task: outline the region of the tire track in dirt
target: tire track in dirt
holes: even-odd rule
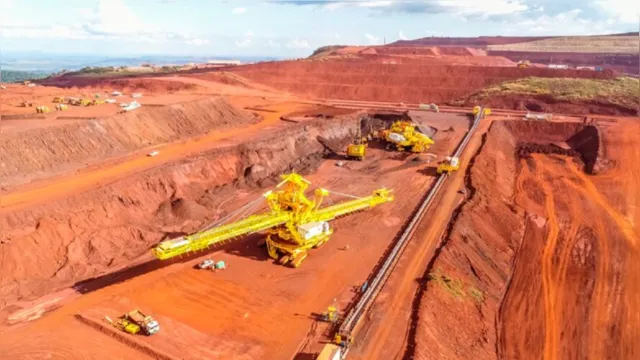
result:
[[[555,311],[556,295],[556,285],[553,278],[553,259],[560,229],[556,215],[555,200],[553,191],[544,178],[545,168],[541,162],[536,161],[536,169],[534,173],[544,195],[544,202],[547,215],[547,221],[548,233],[545,241],[545,245],[542,258],[542,288],[544,300],[545,322],[544,360],[557,360],[558,338],[557,319]]]

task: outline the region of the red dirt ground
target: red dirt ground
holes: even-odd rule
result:
[[[528,359],[603,358],[636,359],[640,350],[632,340],[640,330],[636,310],[638,306],[637,287],[638,230],[632,225],[638,218],[637,204],[640,199],[629,186],[639,174],[635,160],[639,147],[625,135],[638,130],[637,123],[623,120],[616,124],[601,126],[601,172],[596,175],[586,175],[580,162],[558,155],[534,154],[531,159],[517,160],[513,149],[517,143],[525,141],[560,141],[571,134],[576,125],[556,126],[555,130],[532,126],[513,126],[495,123],[481,152],[475,159],[469,180],[472,195],[445,235],[445,244],[423,278],[425,286],[419,293],[413,322],[418,328],[408,341],[416,347],[409,353],[416,358],[524,358]],[[439,273],[447,277],[448,282],[435,281]]]
[[[610,77],[608,73],[486,67],[435,65],[421,55],[372,55],[349,61],[306,61],[256,64],[225,71],[67,83],[68,88],[10,86],[3,95],[0,112],[28,116],[2,122],[2,142],[10,156],[0,157],[0,195],[0,358],[36,358],[44,356],[67,358],[289,358],[296,353],[310,357],[332,336],[327,326],[313,318],[335,300],[342,311],[353,298],[353,290],[362,284],[433,179],[435,163],[429,156],[417,157],[385,152],[373,146],[367,160],[336,167],[337,159],[322,160],[323,147],[315,137],[324,136],[342,147],[352,138],[358,114],[349,109],[328,107],[296,96],[415,103],[441,101],[496,82],[528,75]],[[577,121],[570,124],[497,122],[483,121],[462,159],[461,170],[451,176],[435,207],[421,225],[359,333],[349,356],[362,359],[395,358],[639,358],[640,354],[634,339],[640,336],[637,289],[639,197],[634,185],[640,179],[637,142],[638,122],[622,119],[598,122],[597,151],[586,149],[594,142],[584,137],[567,139],[586,126]],[[255,236],[219,247],[206,256],[226,261],[229,269],[216,273],[192,269],[204,256],[168,263],[150,262],[149,246],[166,237],[192,232],[263,193],[275,181],[274,176],[293,169],[303,172],[316,185],[360,196],[381,185],[396,189],[396,201],[373,210],[336,220],[333,241],[312,253],[299,270],[273,265],[255,244]],[[66,119],[54,113],[41,119],[16,106],[21,98],[45,101],[55,96],[111,90],[115,83],[132,91],[146,87],[142,111],[115,118],[110,107],[73,108]],[[160,318],[162,331],[154,337],[128,337],[129,343],[77,320],[76,315],[104,324],[102,316],[114,317],[136,306]],[[431,153],[450,154],[469,124],[467,117],[449,113],[415,112],[412,116],[439,129]],[[492,57],[437,55],[438,61],[460,61]],[[581,163],[595,157],[596,176],[585,174]],[[563,148],[569,144],[582,152],[581,160]],[[145,156],[152,148],[161,151],[158,157]]]
[[[326,161],[310,179],[315,183],[347,193],[362,194],[382,185],[396,189],[396,202],[374,210],[375,218],[366,212],[338,220],[334,225],[339,229],[329,244],[311,255],[302,268],[295,270],[275,265],[266,260],[263,249],[255,247],[253,238],[224,246],[211,256],[227,261],[229,269],[215,274],[191,269],[197,260],[172,265],[84,295],[30,325],[15,325],[6,328],[0,341],[0,351],[14,352],[12,337],[30,338],[36,326],[44,328],[59,324],[76,329],[86,327],[71,316],[76,313],[99,320],[102,315],[115,316],[129,307],[138,306],[156,314],[165,326],[160,334],[150,339],[139,339],[175,357],[183,357],[187,348],[196,357],[202,356],[205,343],[208,350],[223,358],[281,358],[293,355],[313,322],[312,313],[322,311],[336,296],[342,304],[350,301],[352,289],[365,279],[394,234],[402,224],[401,217],[409,212],[417,200],[413,194],[423,191],[434,178],[416,171],[429,165],[426,160],[405,162],[395,154],[374,149],[365,162],[336,167],[336,160]],[[90,275],[85,264],[114,267],[123,255],[115,255],[116,263],[106,257],[113,251],[136,255],[158,240],[146,229],[134,230],[134,224],[150,223],[133,214],[138,211],[152,212],[160,198],[149,198],[149,192],[140,192],[135,186],[156,188],[170,198],[176,191],[184,200],[201,202],[210,213],[232,209],[265,191],[247,186],[223,188],[198,200],[195,194],[213,186],[211,180],[199,190],[190,185],[153,184],[146,176],[136,182],[118,183],[82,197],[82,203],[91,197],[100,202],[106,197],[98,193],[110,189],[129,189],[111,203],[121,203],[118,211],[108,202],[103,205],[112,213],[105,218],[97,214],[93,215],[95,225],[76,223],[70,230],[65,230],[51,218],[39,231],[74,231],[73,227],[84,228],[93,249],[83,255],[81,235],[77,250],[69,250],[66,266],[56,272],[55,279]],[[245,155],[274,172],[283,172],[277,168],[289,164],[264,154],[270,148],[280,159],[297,154],[290,147],[295,143],[307,151],[314,151],[314,146],[301,146],[302,139],[315,139],[314,131],[281,149],[282,142],[256,143],[261,152]],[[214,161],[218,184],[230,183],[237,172],[231,157],[218,153],[207,161]],[[192,183],[203,174],[197,163],[205,160],[196,158],[192,163],[178,164],[166,169],[175,182],[184,177],[190,177]],[[438,154],[448,154],[463,134],[460,130],[436,135],[439,146],[432,150]],[[191,229],[200,226],[189,218],[169,218],[172,222],[164,222],[164,231],[178,231],[186,226]],[[113,236],[116,228],[108,225],[118,218],[128,220],[130,229]],[[86,227],[97,226],[107,229],[110,240]],[[77,286],[82,292],[91,291],[95,283],[102,286],[99,280]],[[350,127],[336,127],[335,122],[325,125],[337,135]],[[43,254],[37,249],[23,249],[20,253]],[[92,351],[103,352],[109,348],[107,342],[104,348],[97,344]],[[310,125],[298,124],[288,128],[313,129]],[[18,265],[33,276],[35,268],[30,267]],[[283,336],[279,331],[284,325],[291,336]],[[10,244],[29,243],[23,239],[14,239]],[[220,173],[225,167],[230,174],[226,179]],[[259,175],[257,168],[249,173],[251,178]],[[162,186],[178,186],[174,189],[161,190]],[[348,244],[351,248],[347,251],[338,250]],[[262,162],[268,158],[273,159],[271,164]],[[58,251],[45,244],[51,253]],[[458,115],[441,115],[442,119]],[[78,215],[87,210],[78,208]],[[20,317],[13,315],[13,324]],[[17,273],[7,269],[4,274]],[[64,202],[50,206],[61,207]]]
[[[489,85],[493,85],[507,80],[529,76],[548,77],[564,76],[601,79],[613,77],[611,73],[536,68],[522,69],[514,68],[459,66],[439,66],[419,64],[386,64],[372,63],[359,60],[355,61],[288,61],[257,64],[234,68],[234,73],[252,81],[274,88],[286,90],[301,96],[330,99],[409,102],[414,103],[443,103],[463,97]]]

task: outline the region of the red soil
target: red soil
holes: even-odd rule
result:
[[[360,195],[382,184],[396,189],[396,202],[375,210],[376,217],[366,212],[338,220],[335,225],[338,230],[329,244],[310,255],[301,269],[289,269],[266,261],[264,250],[256,247],[254,237],[223,246],[213,256],[228,263],[228,269],[218,273],[193,270],[194,260],[159,268],[150,265],[151,271],[130,279],[136,269],[78,284],[74,289],[87,294],[36,321],[6,328],[0,341],[0,355],[17,353],[12,344],[21,344],[54,327],[60,330],[59,337],[70,336],[86,326],[70,316],[77,313],[99,322],[104,314],[113,317],[133,307],[143,308],[157,316],[163,328],[155,337],[134,339],[175,358],[210,356],[225,358],[282,358],[294,353],[314,322],[310,314],[321,311],[337,296],[342,308],[352,297],[352,288],[363,281],[402,224],[401,218],[410,212],[417,200],[414,194],[424,191],[433,178],[429,176],[415,176],[417,168],[424,165],[423,161],[402,162],[395,158],[395,154],[373,149],[366,161],[339,167],[329,160],[309,179],[328,188]],[[256,183],[273,184],[272,177],[289,169],[312,170],[318,165],[317,152],[324,150],[315,139],[319,135],[330,138],[350,137],[355,124],[354,117],[297,124],[284,123],[257,139],[243,138],[240,145],[221,149],[133,176],[93,191],[36,208],[15,211],[4,220],[11,222],[3,244],[2,301],[38,295],[58,286],[113,270],[147,252],[148,247],[167,234],[191,231],[260,195],[264,189],[254,187]],[[439,145],[433,152],[449,153],[464,133],[457,130],[435,135]],[[108,352],[113,343],[107,341],[92,346],[87,352]],[[53,339],[36,348],[40,353],[59,344]],[[18,312],[14,308],[4,309],[5,314]],[[205,208],[205,220],[196,220]],[[348,243],[350,251],[339,251]]]
[[[578,66],[597,66],[618,71],[624,73],[635,74],[639,74],[640,70],[640,56],[631,54],[601,54],[595,53],[591,54],[585,53],[538,52],[499,51],[488,51],[489,55],[507,58],[513,61],[528,60],[532,62],[546,65],[551,63]]]
[[[0,179],[4,186],[19,184],[38,178],[47,177],[89,165],[98,163],[110,158],[151,146],[204,134],[215,129],[219,130],[241,125],[247,125],[257,121],[251,114],[237,109],[221,98],[216,98],[162,107],[143,107],[136,111],[102,119],[75,121],[65,125],[49,126],[16,133],[7,132],[0,134]]]
[[[584,114],[613,115],[634,116],[638,114],[638,109],[639,103],[626,105],[612,103],[610,98],[602,98],[585,101],[578,101],[560,100],[548,95],[497,95],[477,100],[473,96],[461,103],[464,106],[474,106],[480,102],[484,105],[491,108],[518,110],[527,110],[539,112],[571,114]]]
[[[391,101],[417,103],[442,103],[466,96],[484,87],[512,79],[529,76],[548,77],[562,76],[592,78],[610,78],[614,75],[608,73],[567,70],[557,70],[538,68],[520,69],[514,68],[428,65],[416,63],[406,64],[381,64],[362,61],[287,61],[251,65],[235,68],[233,72],[253,81],[304,96],[350,100]]]
[[[515,150],[519,143],[535,141],[539,143],[565,141],[572,143],[571,136],[586,126],[578,124],[520,123],[494,123],[480,154],[474,160],[467,186],[471,191],[470,198],[453,220],[444,238],[445,244],[427,270],[412,324],[418,328],[408,341],[415,346],[409,353],[416,358],[454,357],[492,359],[496,358],[551,359],[580,358],[636,358],[640,351],[633,339],[640,329],[640,324],[632,313],[639,306],[637,268],[639,231],[630,224],[640,219],[637,205],[640,199],[631,188],[640,175],[637,160],[639,147],[626,135],[639,130],[636,123],[625,122],[600,129],[601,140],[589,146],[603,146],[597,152],[605,155],[598,175],[585,175],[582,161],[559,155],[534,154],[528,159],[517,159]]]

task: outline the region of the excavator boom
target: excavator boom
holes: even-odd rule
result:
[[[212,245],[220,243],[240,236],[262,231],[286,223],[291,216],[287,213],[279,214],[263,214],[250,216],[243,220],[190,235],[162,242],[151,250],[156,257],[163,260],[190,252],[204,249]]]

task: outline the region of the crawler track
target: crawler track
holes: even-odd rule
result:
[[[371,280],[369,285],[357,300],[339,327],[338,332],[342,339],[351,339],[353,336],[360,321],[366,313],[383,287],[398,261],[409,240],[411,239],[417,226],[448,177],[446,173],[442,173],[433,186],[426,195],[414,213],[406,226],[402,231],[398,240],[385,259]],[[452,156],[459,157],[464,150],[479,124],[485,109],[482,107],[476,117],[472,126],[459,145]],[[348,352],[348,349],[343,355],[343,359]]]

